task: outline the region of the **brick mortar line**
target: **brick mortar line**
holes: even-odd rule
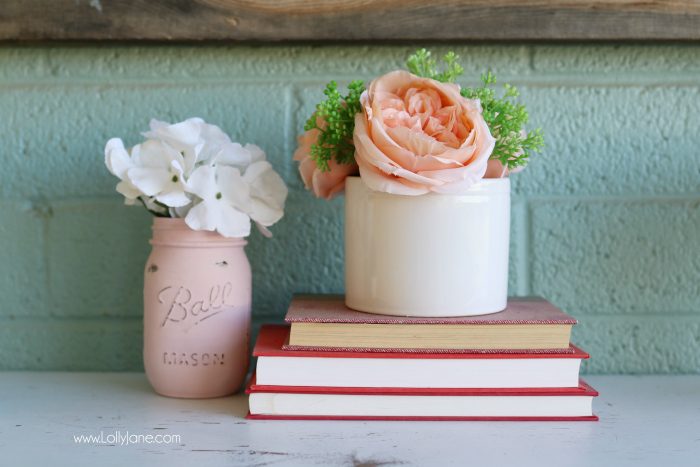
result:
[[[689,192],[687,193],[653,194],[623,194],[617,195],[613,194],[599,195],[521,195],[510,193],[515,203],[565,202],[689,202],[700,201],[700,192]],[[61,205],[80,205],[96,203],[117,204],[123,204],[122,199],[111,195],[94,195],[96,196],[56,198],[46,202],[49,207],[61,207]],[[0,205],[22,205],[29,211],[35,198],[16,198],[0,196]]]
[[[539,195],[512,196],[517,200],[521,200],[531,204],[554,202],[560,203],[571,202],[590,202],[588,203],[605,202],[689,202],[700,201],[700,193],[692,192],[687,193],[671,194],[626,194],[616,195],[612,194],[606,195]]]
[[[251,75],[232,75],[228,78],[213,76],[191,77],[179,77],[171,81],[164,81],[160,78],[152,77],[130,77],[116,80],[112,77],[98,78],[43,77],[36,79],[10,79],[0,78],[0,87],[11,88],[26,88],[50,86],[63,87],[98,86],[131,87],[141,84],[144,88],[153,87],[202,86],[229,86],[233,84],[256,85],[273,84],[292,85],[290,84],[321,85],[333,79],[343,84],[357,78],[369,80],[377,75],[355,74],[300,75],[295,73],[284,73],[271,76]],[[700,86],[699,71],[680,71],[670,78],[666,72],[645,72],[640,70],[636,72],[629,72],[613,75],[603,71],[589,74],[573,73],[554,73],[510,75],[502,74],[498,77],[500,82],[508,82],[518,86],[543,88],[556,87],[660,87],[668,88]],[[469,80],[460,80],[461,84],[477,83],[478,75]],[[382,75],[387,70],[376,73]]]

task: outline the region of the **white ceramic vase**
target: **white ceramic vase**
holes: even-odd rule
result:
[[[384,315],[438,317],[477,315],[501,311],[506,307],[507,295],[510,219],[510,184],[508,178],[483,180],[463,195],[428,194],[419,196],[404,196],[372,191],[357,177],[349,177],[346,182],[345,229],[345,266],[346,306],[357,310]]]

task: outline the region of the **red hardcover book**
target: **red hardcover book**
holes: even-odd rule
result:
[[[291,326],[290,340],[284,347],[290,350],[318,350],[379,352],[466,353],[569,353],[573,350],[568,346],[572,327],[577,321],[542,298],[525,298],[511,299],[503,312],[479,316],[432,318],[376,315],[353,310],[345,306],[342,295],[300,295],[293,298],[285,319]]]
[[[571,353],[555,354],[505,353],[427,353],[391,352],[312,351],[288,350],[284,348],[290,327],[282,325],[264,325],[261,330],[253,354],[258,357],[257,370],[258,382],[263,385],[340,387],[396,387],[471,388],[578,387],[580,361],[590,356],[572,344]]]
[[[249,419],[292,420],[461,420],[477,421],[498,420],[521,421],[595,421],[599,418],[592,413],[592,400],[599,393],[582,380],[576,388],[550,388],[546,389],[528,388],[471,389],[457,388],[440,389],[430,388],[377,388],[282,386],[258,385],[254,376],[245,392],[249,395]]]

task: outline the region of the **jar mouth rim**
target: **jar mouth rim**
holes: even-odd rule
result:
[[[247,240],[243,237],[225,237],[218,232],[205,230],[194,230],[188,226],[183,218],[176,218],[154,217],[152,226],[153,238],[150,243],[154,245],[193,246],[207,246],[211,247],[220,246],[246,246]]]
[[[183,218],[159,217],[153,217],[153,228],[156,228],[166,230],[192,230],[186,223]]]

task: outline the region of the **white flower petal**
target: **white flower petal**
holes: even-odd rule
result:
[[[264,173],[269,170],[273,170],[271,164],[266,161],[259,161],[250,165],[246,170],[244,174],[245,180],[252,184],[254,180],[260,177]]]
[[[206,166],[201,166],[194,170],[187,182],[187,191],[200,197],[205,200],[214,199],[217,192],[216,181],[216,168],[211,166],[205,165]]]
[[[175,124],[170,124],[153,119],[150,125],[151,131],[143,133],[144,137],[162,140],[168,143],[175,148],[179,150],[181,146],[195,146],[200,142],[201,126],[204,122],[201,118],[191,118]]]
[[[123,180],[118,183],[116,187],[116,191],[124,196],[128,200],[134,200],[143,194],[143,193],[128,180]]]
[[[156,140],[148,140],[141,144],[138,153],[133,155],[135,165],[144,167],[168,169],[170,167],[173,160],[182,160],[182,156],[171,148],[160,141]]]
[[[205,163],[218,157],[222,152],[226,146],[232,144],[230,139],[227,134],[222,131],[218,126],[212,124],[202,123],[201,128],[201,138],[203,142],[203,145],[199,154],[198,159],[198,163]]]
[[[205,144],[201,134],[204,121],[199,118],[191,118],[181,122],[173,124],[169,124],[155,120],[151,120],[151,131],[144,133],[147,138],[152,138],[161,141],[183,157],[183,166],[186,173],[192,172],[199,158],[199,154]]]
[[[154,118],[152,118],[149,123],[149,127],[151,131],[155,131],[168,126],[171,125],[167,122],[158,120]],[[143,133],[144,136],[147,136],[146,133]]]
[[[105,163],[110,173],[122,179],[124,178],[126,171],[130,168],[134,166],[130,156],[125,148],[122,140],[118,138],[112,138],[107,143],[105,147]]]
[[[231,141],[228,135],[219,127],[217,125],[205,123],[204,121],[201,121],[201,138],[208,142],[212,142],[220,144],[229,142]]]
[[[264,199],[281,207],[283,206],[288,194],[288,190],[283,180],[268,162],[259,162],[252,165],[246,173],[244,177],[251,185],[253,195]]]
[[[165,191],[156,196],[157,200],[162,203],[169,207],[181,207],[190,204],[192,200],[184,193],[184,191],[177,189],[173,189],[175,190]]]
[[[128,170],[127,173],[128,179],[147,196],[154,196],[160,193],[172,182],[171,179],[172,175],[166,170],[157,168],[141,167],[136,167]]]
[[[214,162],[218,165],[227,165],[244,168],[251,164],[251,153],[238,143],[227,143],[221,147],[221,151],[217,154]]]
[[[273,170],[271,165],[266,161],[259,161],[248,167],[243,177],[246,182],[250,185],[250,201],[247,205],[248,209],[246,211],[253,220],[265,226],[270,226],[279,220],[283,215],[283,211],[284,203],[288,194],[288,189],[279,175]]]
[[[250,233],[250,218],[244,213],[229,205],[224,202],[221,202],[220,218],[217,227],[217,231],[226,237],[247,237]]]
[[[217,166],[217,182],[218,188],[221,193],[223,198],[230,204],[246,212],[250,201],[250,190],[249,185],[245,181],[237,168],[226,166]]]
[[[262,200],[257,198],[252,198],[250,204],[250,209],[248,212],[251,218],[251,219],[264,226],[271,226],[283,217],[283,211],[280,207],[270,204],[269,204]]]
[[[179,180],[181,180],[183,176],[184,172],[183,161],[179,159],[176,159],[170,162],[170,170],[173,174],[177,175]]]
[[[203,201],[191,208],[185,219],[186,224],[193,230],[200,230],[215,231],[219,222],[220,216],[220,209],[221,205],[214,200],[209,201]]]
[[[262,161],[266,160],[266,155],[264,151],[257,145],[249,143],[245,145],[245,149],[249,151],[251,155],[251,163]]]

